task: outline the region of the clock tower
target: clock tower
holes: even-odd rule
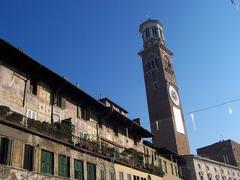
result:
[[[166,47],[163,31],[163,26],[158,20],[154,20],[148,19],[140,25],[140,29],[139,30],[142,35],[143,41],[143,50],[138,53],[142,58],[142,60],[144,75],[146,91],[148,106],[151,130],[154,135],[153,141],[154,145],[160,148],[165,147],[175,152],[180,155],[185,155],[189,154],[189,145],[186,127],[184,119],[183,112],[179,95],[179,91],[176,80],[173,66],[172,57],[173,53]]]

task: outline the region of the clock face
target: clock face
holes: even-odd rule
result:
[[[173,86],[170,85],[169,88],[169,94],[171,98],[171,99],[175,105],[179,106],[180,104],[180,102],[178,94],[176,90]]]

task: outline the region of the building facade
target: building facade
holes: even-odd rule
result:
[[[183,112],[179,95],[179,89],[176,81],[175,74],[173,66],[172,57],[173,53],[166,47],[163,31],[162,24],[157,20],[153,20],[149,19],[141,24],[139,30],[142,35],[144,46],[143,44],[144,49],[138,53],[142,58],[143,67],[145,83],[149,115],[150,119],[151,131],[154,135],[153,141],[154,145],[160,148],[165,147],[181,155],[185,155],[189,154],[189,145],[187,131],[184,119]]]
[[[228,164],[235,166],[240,167],[240,144],[234,141],[229,139],[230,140],[226,140],[220,141],[216,143],[197,149],[197,154],[201,156],[209,158],[223,163]]]
[[[187,180],[240,180],[240,169],[237,167],[226,164],[199,156],[192,155],[189,155],[185,156],[186,163],[184,167],[182,168],[184,172],[185,178]]]
[[[150,154],[146,154],[146,149],[151,148],[143,143],[143,138],[148,138],[154,136],[150,132],[128,117],[126,110],[107,98],[97,100],[86,93],[70,82],[34,60],[8,43],[0,39],[0,165],[0,178],[5,179],[82,179],[94,180],[98,179],[105,180],[160,180],[169,177],[174,180],[179,178],[178,173],[168,174],[163,171],[161,162],[165,161],[167,165],[177,166],[176,162],[163,157],[152,149],[154,156],[154,163],[150,161]]]

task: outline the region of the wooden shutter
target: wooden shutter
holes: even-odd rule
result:
[[[64,109],[65,109],[66,102],[66,98],[62,97],[61,100],[61,108]]]
[[[10,164],[11,152],[11,140],[10,140],[7,138],[1,138],[0,145],[0,163],[3,164],[8,165]]]
[[[70,158],[63,155],[59,155],[59,166],[58,164],[59,168],[59,176],[68,177],[70,176],[70,166],[69,168],[70,164]]]
[[[34,154],[34,150],[33,146],[29,145],[25,145],[24,154],[24,161],[23,168],[29,170],[29,171],[33,170],[33,164]]]
[[[74,178],[80,180],[84,180],[84,172],[83,161],[78,160],[74,160]]]
[[[81,107],[79,106],[77,106],[77,117],[80,118],[81,118]]]
[[[41,152],[41,171],[42,173],[46,173],[47,172],[46,167],[46,153],[43,149]]]
[[[44,173],[52,174],[53,176],[54,172],[54,166],[53,159],[54,161],[53,157],[53,153],[51,152],[47,152],[49,151],[42,150],[41,153],[41,172]]]
[[[96,168],[94,164],[88,163],[87,166],[87,180],[96,180]]]

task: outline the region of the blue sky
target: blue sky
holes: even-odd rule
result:
[[[137,54],[142,48],[141,36],[138,31],[139,24],[145,20],[147,14],[153,19],[159,19],[164,25],[164,31],[167,45],[174,53],[173,59],[182,102],[185,113],[204,107],[216,104],[240,97],[239,69],[240,65],[240,13],[231,5],[230,0],[203,0],[199,1],[187,0],[183,1],[175,0],[106,0],[102,1],[96,0],[73,0],[69,1],[49,0],[36,1],[28,0],[21,1],[17,0],[2,0],[0,4],[0,37],[18,47],[23,48],[26,53],[58,73],[65,76],[71,81],[80,83],[80,87],[96,98],[107,96],[128,110],[131,118],[140,117],[144,126],[149,129],[147,105],[141,60]],[[228,105],[194,114],[197,128],[196,133],[193,128],[189,114],[185,116],[192,153],[195,153],[195,149],[223,139],[230,138],[240,142],[239,128],[240,122],[240,102],[230,104],[233,114],[228,114]]]

